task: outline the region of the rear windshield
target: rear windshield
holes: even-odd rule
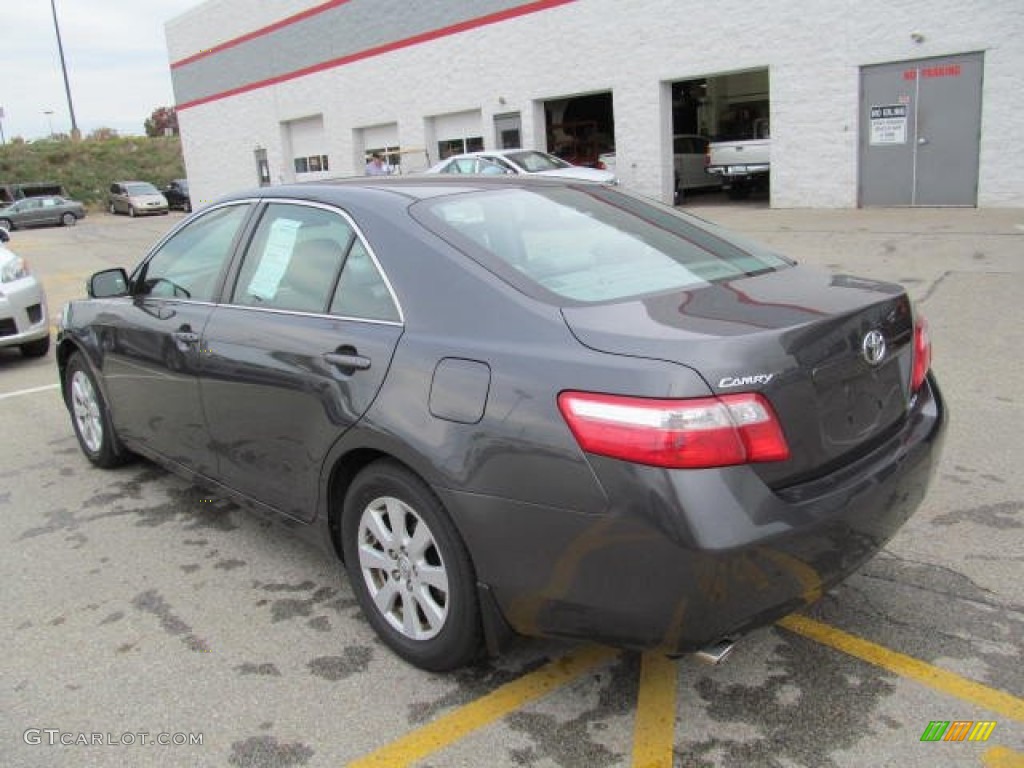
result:
[[[505,156],[525,170],[532,173],[572,167],[569,163],[554,156],[537,151],[522,151],[518,152],[507,153]]]
[[[566,187],[497,189],[429,199],[415,205],[411,211],[424,225],[527,294],[557,303],[601,303],[690,288],[773,270],[790,265],[784,258],[726,237],[711,224],[596,184]]]

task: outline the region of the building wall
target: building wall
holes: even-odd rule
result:
[[[326,13],[309,15],[326,37],[336,24],[367,31],[368,47],[413,30],[528,3],[504,0],[469,5],[456,0],[400,0],[405,14],[418,15],[413,23],[388,23],[391,0],[318,3],[313,0],[280,0],[255,5],[247,0],[211,0],[167,24],[167,34],[187,168],[198,199],[257,184],[253,149],[266,147],[274,183],[294,180],[291,157],[285,157],[280,124],[321,115],[332,176],[362,173],[362,128],[397,123],[402,148],[430,146],[433,116],[479,110],[486,146],[495,146],[493,115],[520,111],[525,145],[544,146],[543,100],[602,91],[612,91],[618,171],[623,184],[644,194],[672,199],[670,82],[761,68],[769,69],[772,122],[772,205],[779,207],[851,207],[856,205],[859,66],[984,50],[985,62],[978,204],[982,206],[1024,206],[1024,145],[1019,138],[1020,115],[1024,114],[1024,90],[1017,85],[1024,65],[1024,6],[1017,0],[982,0],[970,4],[948,0],[906,0],[898,4],[874,0],[806,0],[784,3],[698,3],[687,0],[581,0],[532,4],[536,11],[431,39],[223,98],[196,102],[196,72],[219,72],[218,88],[244,84],[249,71],[268,72],[265,62],[247,67],[247,55],[273,55],[278,65],[301,60],[301,48],[310,48],[309,23],[280,26],[272,47],[259,38],[217,51],[217,46],[288,17],[324,6]],[[318,47],[320,57],[344,53],[359,35],[337,36],[339,48]],[[213,54],[188,61],[209,48]]]

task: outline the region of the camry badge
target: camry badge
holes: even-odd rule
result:
[[[869,365],[876,366],[882,362],[886,354],[886,341],[884,336],[879,330],[870,330],[864,337],[862,343],[862,356]]]

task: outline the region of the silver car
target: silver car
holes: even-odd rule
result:
[[[50,346],[50,335],[48,314],[45,294],[41,283],[31,274],[25,261],[0,244],[0,347],[19,347],[24,357],[41,357],[47,354]],[[0,229],[0,243],[5,243],[10,239],[6,229]]]
[[[149,214],[156,214],[167,215],[169,208],[167,199],[158,189],[148,182],[136,181],[123,181],[111,183],[109,191],[109,213],[114,214],[121,212],[125,213],[132,217]]]
[[[618,183],[615,174],[605,170],[573,165],[553,155],[538,150],[516,149],[506,149],[465,153],[452,156],[432,167],[425,173],[438,174],[481,174],[485,175],[518,174],[611,184]]]

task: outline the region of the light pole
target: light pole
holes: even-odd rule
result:
[[[55,0],[50,0],[61,65],[67,98],[71,124],[71,137],[72,141],[76,141],[80,138],[80,134],[77,124],[71,94],[62,44],[55,5]]]
[[[51,140],[54,136],[52,117],[55,111],[51,110],[44,110],[43,113],[47,116],[49,131],[48,136]]]

